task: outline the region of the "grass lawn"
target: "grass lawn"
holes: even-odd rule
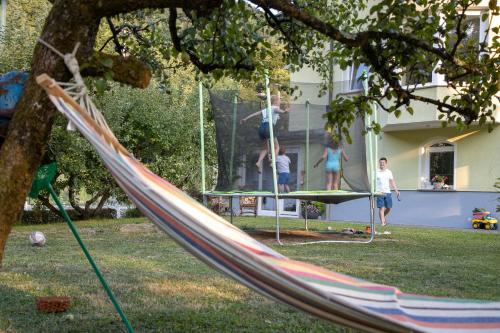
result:
[[[138,332],[344,332],[342,328],[270,301],[202,264],[143,219],[125,219],[78,222],[77,225],[86,244],[103,272],[134,328]],[[380,283],[394,285],[407,292],[454,297],[500,300],[500,233],[389,226],[383,229],[391,231],[391,235],[378,236],[373,244],[323,244],[303,246],[272,246],[288,257],[313,263],[333,270]],[[64,223],[39,226],[16,226],[7,245],[6,254],[0,273],[0,332],[124,332],[123,326],[72,235]],[[35,296],[68,295],[72,297],[72,306],[68,312],[60,314],[41,314],[36,311]],[[247,228],[273,228],[274,218],[235,218],[237,225]],[[48,239],[46,246],[39,248],[30,246],[26,237],[33,230],[43,231]],[[302,227],[301,220],[282,220],[283,228]],[[349,224],[329,223],[335,229],[341,229]],[[311,228],[326,228],[325,222],[321,225],[313,222]]]

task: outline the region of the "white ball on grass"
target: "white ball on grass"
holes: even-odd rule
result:
[[[46,238],[43,232],[37,231],[33,231],[35,232],[30,233],[29,238],[28,236],[30,243],[34,246],[44,246],[46,242]]]

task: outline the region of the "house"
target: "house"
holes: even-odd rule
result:
[[[435,106],[413,101],[414,116],[403,112],[399,118],[385,112],[379,112],[378,120],[383,129],[377,139],[378,155],[387,157],[388,161],[402,195],[402,202],[395,202],[395,209],[388,218],[389,223],[460,228],[471,228],[470,219],[474,208],[479,207],[494,211],[497,204],[498,192],[493,185],[500,176],[500,106],[497,105],[495,129],[489,134],[486,128],[475,125],[461,132],[453,124],[443,129],[438,118],[440,114]],[[342,70],[334,65],[333,72],[334,82],[333,95],[342,94],[346,96],[363,93],[358,79],[365,68],[361,67]],[[369,211],[364,200],[359,199],[336,205],[330,205],[328,212],[328,219],[340,220],[369,221]],[[422,96],[437,97],[447,95],[449,91],[442,75],[433,72],[428,75],[427,82],[420,82],[415,91]],[[488,10],[487,1],[483,1],[481,5],[470,10],[466,14],[476,40],[484,40],[487,26],[480,16]],[[321,82],[319,76],[309,68],[291,74],[291,82],[305,87],[304,92],[313,84]],[[446,189],[434,189],[432,178],[437,175],[446,176]],[[324,96],[320,99],[309,93],[303,93],[301,99],[315,99],[316,103],[328,104],[328,96]],[[492,26],[498,25],[498,16]],[[492,34],[487,36],[491,42]]]

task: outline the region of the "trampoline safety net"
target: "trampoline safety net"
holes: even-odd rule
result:
[[[258,99],[248,100],[235,99],[235,92],[210,91],[211,108],[215,123],[218,160],[218,177],[215,190],[222,192],[274,192],[270,153],[266,154],[260,170],[256,165],[261,150],[265,149],[267,140],[261,138],[259,131],[267,101]],[[324,161],[314,168],[314,163],[321,158],[328,147],[332,147],[332,140],[330,135],[325,129],[327,105],[299,103],[295,102],[285,104],[282,99],[280,109],[289,109],[289,112],[281,113],[273,128],[275,137],[279,143],[280,149],[284,147],[290,160],[290,177],[288,183],[291,191],[325,191],[326,173]],[[352,143],[340,142],[349,160],[342,161],[340,190],[359,192],[370,192],[368,177],[366,150],[366,137],[362,135],[364,120],[359,118],[350,130]],[[318,85],[302,84],[300,88],[303,92],[302,96],[309,94],[317,96]],[[241,120],[260,111],[261,112],[245,121]]]

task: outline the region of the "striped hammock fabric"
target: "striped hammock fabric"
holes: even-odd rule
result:
[[[111,131],[92,119],[87,112],[47,75],[41,75],[37,79],[59,111],[67,117],[95,148],[120,186],[134,203],[146,216],[197,258],[265,296],[335,323],[369,332],[500,332],[500,302],[439,298],[404,293],[394,287],[369,282],[326,270],[310,264],[289,259],[260,243],[206,208],[172,185],[151,172],[120,145]]]

